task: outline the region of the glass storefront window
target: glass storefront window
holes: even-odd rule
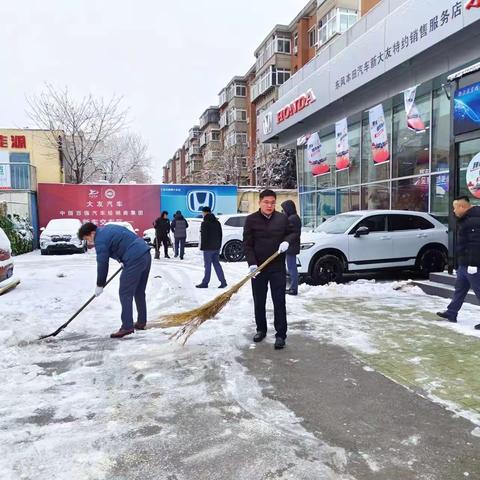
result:
[[[470,162],[474,156],[480,153],[480,138],[460,143],[458,147],[458,162],[460,170],[459,177],[459,195],[467,195],[470,199],[471,203],[475,205],[480,205],[480,199],[473,196],[467,186],[466,175],[467,169]],[[480,195],[480,191],[476,191],[478,195]]]
[[[390,209],[390,195],[389,182],[384,183],[380,183],[367,185],[361,187],[361,209]]]
[[[430,208],[430,213],[440,221],[446,224],[448,223],[449,201],[449,173],[443,173],[445,174],[433,175],[432,174],[430,186],[431,203]]]
[[[392,171],[392,178],[399,177],[403,177],[415,175],[429,173],[429,143],[430,115],[430,93],[417,98],[415,102],[421,118],[425,126],[424,132],[416,132],[408,128],[407,121],[403,99],[403,94],[401,97],[401,103],[394,108],[393,120]]]
[[[432,132],[432,164],[431,168],[432,172],[447,171],[449,167],[448,163],[449,159],[450,145],[450,103],[443,89],[438,89],[433,92]]]
[[[349,127],[348,132],[350,155],[350,167],[346,169],[337,172],[337,186],[343,186],[359,184],[360,182],[360,153],[361,131],[361,123],[359,122],[350,126]]]
[[[322,149],[327,158],[326,162],[330,165],[330,171],[325,174],[316,176],[316,183],[317,189],[330,188],[335,186],[335,164],[336,158],[335,149],[336,151],[335,142],[335,137],[334,133],[327,135],[321,135]]]
[[[300,194],[299,197],[301,213],[302,226],[308,228],[314,228],[316,225],[316,193],[312,192],[310,193]]]
[[[367,118],[362,121],[362,160],[361,158],[362,165],[362,183],[381,180],[386,180],[390,178],[390,162],[386,162],[379,164],[375,164],[372,158],[372,147],[369,122],[367,112]],[[391,110],[387,108],[384,112],[389,146],[391,153],[391,142],[392,138],[391,133]]]
[[[392,182],[392,209],[418,211],[428,212],[429,192],[429,176],[421,176],[423,177],[418,177],[400,180]]]
[[[317,191],[317,225],[322,223],[326,219],[336,214],[336,199],[335,201],[336,194],[335,190]]]
[[[337,206],[336,210],[337,214],[347,212],[358,210],[360,209],[360,187],[352,187],[350,188],[342,188],[337,190]]]

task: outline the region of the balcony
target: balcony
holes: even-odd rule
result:
[[[203,133],[200,138],[200,148],[207,144],[207,133]]]
[[[219,107],[221,107],[228,103],[227,93],[225,89],[224,89],[220,92],[219,97]]]
[[[228,126],[229,124],[228,118],[227,111],[226,111],[222,113],[220,117],[220,121],[219,123],[220,129],[222,129]]]
[[[196,139],[200,136],[200,130],[196,128],[193,128],[189,130],[189,135],[188,139],[190,142]]]
[[[0,163],[0,190],[25,190],[36,191],[37,186],[36,173],[36,167],[26,163]]]
[[[210,108],[205,111],[200,118],[200,129],[202,129],[211,123],[218,123],[220,118],[220,116],[219,109],[215,107],[216,108]]]
[[[188,151],[190,157],[193,156],[197,155],[201,155],[201,151],[199,146],[190,146],[190,147]]]

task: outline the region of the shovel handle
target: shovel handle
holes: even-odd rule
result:
[[[56,330],[50,334],[44,335],[39,337],[40,340],[55,336],[59,333],[65,328],[96,298],[96,295],[92,295],[67,321]],[[106,286],[120,273],[123,268],[124,267],[120,267],[107,281],[105,285]]]

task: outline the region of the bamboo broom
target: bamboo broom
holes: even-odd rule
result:
[[[215,317],[229,301],[233,295],[239,291],[242,286],[259,273],[272,261],[280,254],[276,251],[254,271],[248,274],[245,278],[220,295],[203,305],[189,311],[173,314],[162,315],[158,322],[150,323],[150,326],[158,325],[164,327],[183,326],[177,331],[169,338],[180,340],[184,346],[190,336],[206,321]]]

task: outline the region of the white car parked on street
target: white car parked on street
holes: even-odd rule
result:
[[[74,253],[83,253],[87,251],[87,245],[85,241],[81,241],[78,237],[78,231],[82,224],[79,219],[62,219],[51,219],[45,228],[41,227],[40,244],[41,254],[45,255],[53,253],[65,252]]]
[[[130,222],[124,221],[121,221],[117,222],[108,222],[104,225],[116,225],[121,226],[126,228],[132,232],[136,234],[138,233],[139,229],[134,229],[134,228]]]
[[[244,257],[243,242],[243,228],[248,214],[225,214],[217,217],[222,226],[222,238],[221,255],[225,261],[232,262],[242,261]],[[199,246],[200,238],[200,228],[203,218],[187,218],[188,225],[186,246]],[[144,231],[143,238],[147,243],[152,244],[155,237],[155,230],[152,228]],[[173,241],[173,234],[171,234],[172,239]]]
[[[12,257],[11,244],[9,239],[1,227],[0,230],[0,294],[1,294],[15,287],[19,283],[19,279],[13,276],[14,262]]]
[[[371,210],[343,213],[330,218],[312,232],[301,233],[301,250],[297,260],[299,274],[310,283],[320,285],[341,280],[343,274],[392,269],[416,269],[424,274],[445,270],[448,254],[448,228],[428,214],[420,212],[387,210]]]

